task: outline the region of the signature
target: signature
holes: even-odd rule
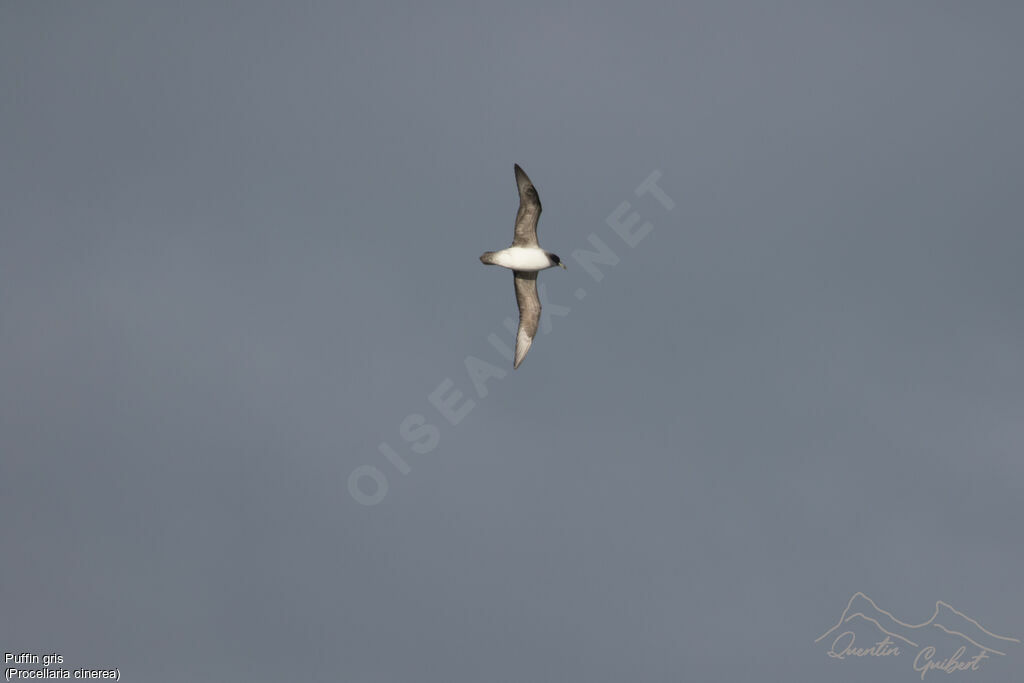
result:
[[[831,644],[825,655],[833,659],[898,657],[904,653],[915,653],[912,668],[924,680],[927,673],[935,671],[950,674],[980,670],[982,663],[993,655],[1006,656],[1011,646],[1021,643],[1019,639],[1000,635],[985,628],[977,621],[943,601],[936,602],[934,612],[928,620],[917,624],[904,622],[880,607],[864,593],[857,592],[850,599],[837,623],[818,637],[815,643],[832,636]],[[936,637],[955,640],[943,654],[932,643]],[[858,646],[856,639],[858,633],[862,636],[869,631],[870,646]],[[958,646],[957,640],[964,644]]]

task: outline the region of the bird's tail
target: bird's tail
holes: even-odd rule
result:
[[[494,256],[495,252],[489,250],[480,256],[480,261],[485,264],[491,265],[495,265]]]

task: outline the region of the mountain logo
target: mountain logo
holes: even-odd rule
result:
[[[975,620],[943,601],[936,601],[934,612],[927,621],[917,624],[903,622],[879,606],[863,592],[857,592],[850,598],[837,623],[814,640],[828,647],[826,653],[831,659],[841,660],[869,657],[883,658],[911,655],[913,670],[919,673],[922,681],[931,670],[949,674],[980,670],[986,658],[1004,656],[1021,641],[1015,638],[999,635],[988,630]]]

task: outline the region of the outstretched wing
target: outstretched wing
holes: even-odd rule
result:
[[[515,221],[514,238],[512,246],[523,247],[539,247],[536,232],[538,221],[542,208],[537,192],[529,178],[517,163],[514,168],[520,197],[520,204]]]
[[[514,271],[514,282],[520,318],[516,341],[514,364],[514,369],[517,369],[523,360],[532,344],[538,328],[541,306],[537,290],[537,272]]]

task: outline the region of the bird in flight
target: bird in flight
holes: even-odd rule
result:
[[[567,269],[558,256],[541,248],[538,243],[536,230],[542,207],[538,194],[529,178],[517,163],[514,168],[520,199],[520,204],[515,221],[514,238],[511,246],[503,250],[486,252],[480,256],[481,262],[488,265],[497,265],[513,270],[515,290],[520,316],[514,359],[514,370],[519,367],[532,344],[538,328],[541,306],[537,290],[537,272],[557,266]]]

